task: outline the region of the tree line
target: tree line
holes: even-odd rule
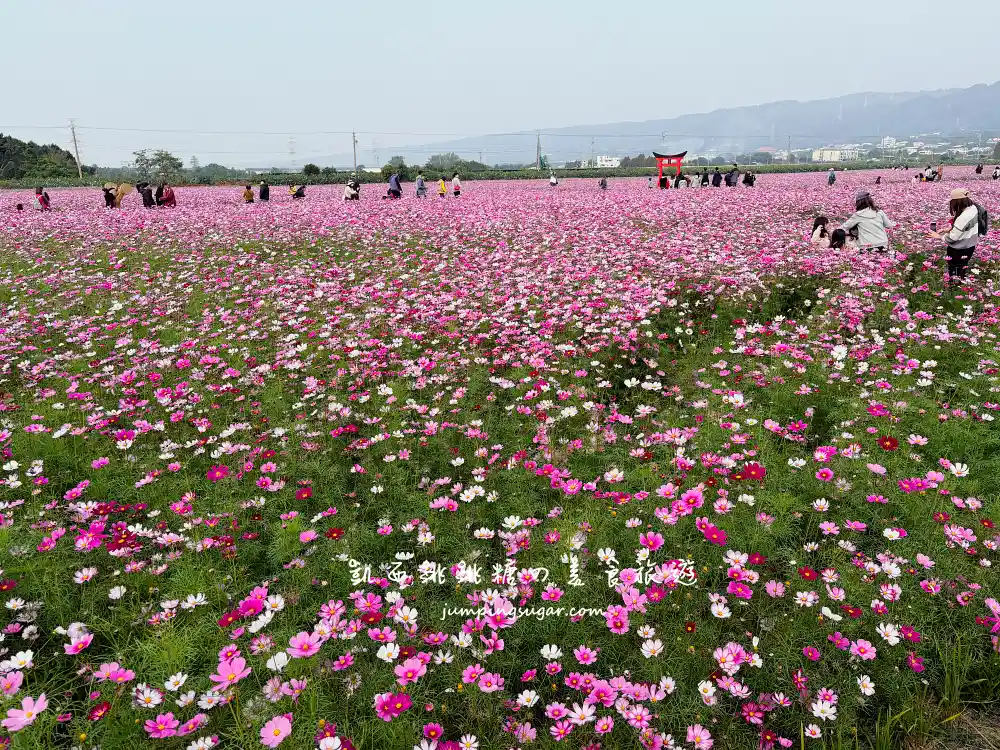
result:
[[[72,178],[77,177],[77,166],[75,158],[70,152],[54,144],[42,145],[32,142],[25,142],[11,136],[6,136],[0,133],[0,179],[33,179]],[[82,166],[83,174],[92,175],[96,173],[97,166]]]

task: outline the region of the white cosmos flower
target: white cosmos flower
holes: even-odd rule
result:
[[[863,696],[872,696],[875,692],[875,684],[868,675],[862,675],[857,680],[858,686]]]
[[[266,663],[267,668],[275,672],[280,673],[289,662],[289,655],[284,651],[280,651],[270,658]]]
[[[562,657],[562,650],[556,645],[549,644],[542,647],[540,651],[541,654],[544,659],[552,661],[557,660]]]
[[[538,694],[532,690],[525,690],[518,695],[517,700],[517,704],[525,708],[529,708],[533,706],[538,702],[539,698]]]
[[[663,652],[663,642],[659,639],[648,639],[641,645],[641,651],[644,657],[648,659],[657,656]]]
[[[178,672],[168,678],[164,684],[165,689],[171,692],[178,690],[184,685],[188,678],[188,675],[181,672]]]
[[[816,701],[811,704],[811,709],[812,713],[815,717],[825,721],[828,720],[832,721],[836,719],[837,710],[835,705],[827,701]]]

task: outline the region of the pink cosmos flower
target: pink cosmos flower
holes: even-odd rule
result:
[[[93,640],[94,636],[89,633],[81,637],[72,639],[70,644],[64,644],[64,650],[66,654],[78,654],[87,648]]]
[[[401,664],[397,665],[394,670],[397,677],[397,682],[402,686],[416,682],[427,672],[426,667],[419,659],[413,658],[409,658]]]
[[[9,697],[17,693],[20,688],[23,681],[23,672],[19,671],[12,671],[0,678],[0,688],[5,696]]]
[[[12,733],[19,731],[32,724],[40,713],[44,711],[48,705],[47,696],[43,693],[36,699],[27,695],[22,701],[21,708],[10,708],[7,712],[7,716],[0,724]]]
[[[216,674],[210,675],[210,680],[217,683],[215,689],[220,692],[234,685],[239,681],[247,676],[251,673],[251,669],[246,666],[246,661],[242,658],[238,657],[233,659],[221,662],[218,666]]]
[[[478,685],[479,689],[484,693],[488,693],[495,692],[503,688],[505,680],[498,674],[486,672],[479,678]]]
[[[278,747],[291,732],[292,727],[291,722],[291,714],[285,714],[280,716],[276,716],[271,719],[261,728],[260,733],[261,743],[265,746],[271,748]]]
[[[664,537],[660,534],[655,532],[641,533],[639,539],[641,545],[653,552],[654,552],[662,547],[664,543]]]
[[[146,721],[144,727],[150,737],[156,739],[169,737],[178,734],[176,730],[180,723],[174,716],[172,712],[158,715],[155,720],[151,719]]]
[[[471,684],[477,682],[479,678],[485,671],[481,665],[477,663],[477,664],[466,667],[462,673],[462,681],[466,684]]]
[[[291,638],[287,651],[289,655],[295,658],[307,658],[317,653],[320,649],[321,643],[321,639],[319,635],[315,633],[309,633],[302,631]]]
[[[849,652],[854,656],[858,657],[862,660],[873,660],[876,658],[877,650],[871,643],[862,639],[852,642]]]
[[[709,750],[715,744],[710,732],[699,724],[695,724],[687,727],[687,741],[693,743],[695,750]]]

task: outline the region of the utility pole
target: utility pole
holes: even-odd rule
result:
[[[70,118],[70,126],[75,155],[78,171],[78,176],[82,181],[82,168],[80,160],[78,144],[75,128],[75,120]]]
[[[788,156],[787,160],[790,161],[792,152],[791,134],[788,134]]]
[[[354,175],[357,176],[357,148],[358,143],[355,130],[352,129],[352,144],[354,159]]]
[[[541,166],[541,158],[540,135],[540,131],[536,135],[536,170],[540,170]]]
[[[591,168],[596,168],[596,153],[595,138],[592,137],[591,142],[592,152],[591,157],[591,165],[590,163]]]
[[[295,163],[295,147],[296,143],[294,137],[290,137],[288,141],[288,152],[290,159],[290,168],[294,169]]]

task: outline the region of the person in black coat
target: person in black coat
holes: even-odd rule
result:
[[[724,178],[717,167],[712,177],[712,186],[717,188],[721,186],[723,179]]]
[[[155,204],[158,206],[162,205],[163,202],[164,186],[163,184],[159,184],[156,189],[154,196]]]
[[[264,202],[269,201],[269,187],[266,181],[261,181],[259,187],[259,200]]]
[[[115,206],[115,192],[108,188],[102,188],[106,207],[113,209]]]

